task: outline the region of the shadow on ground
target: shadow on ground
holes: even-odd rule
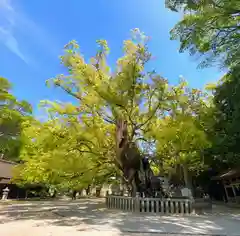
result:
[[[178,234],[183,233],[197,234],[232,235],[238,235],[240,230],[240,215],[236,214],[227,214],[223,212],[218,212],[218,214],[195,216],[164,216],[144,214],[136,214],[106,209],[102,199],[82,199],[84,200],[71,201],[31,202],[33,203],[7,205],[0,208],[0,223],[2,224],[14,221],[36,221],[36,226],[50,225],[57,226],[67,226],[76,228],[79,231],[92,230],[107,231],[111,230],[121,232],[123,236],[127,233],[145,232],[174,233]]]

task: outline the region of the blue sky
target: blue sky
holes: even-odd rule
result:
[[[180,18],[179,14],[168,11],[164,5],[164,0],[123,0],[119,1],[101,0],[90,0],[86,1],[74,0],[43,0],[39,1],[21,0],[0,0],[0,53],[1,57],[0,76],[6,77],[13,83],[14,87],[13,92],[19,98],[28,100],[34,105],[36,115],[41,115],[37,110],[37,105],[40,100],[48,99],[53,100],[70,101],[70,98],[60,91],[46,87],[44,82],[48,79],[62,72],[63,68],[60,66],[58,57],[62,52],[63,46],[69,41],[73,39],[77,40],[80,45],[83,55],[87,58],[95,54],[96,48],[95,40],[99,39],[107,39],[111,50],[109,62],[112,66],[116,60],[122,54],[122,44],[123,40],[129,38],[131,29],[138,28],[152,38],[150,44],[150,49],[155,59],[148,65],[149,69],[156,69],[157,72],[168,79],[172,83],[176,83],[181,75],[188,80],[191,86],[202,88],[207,82],[216,81],[222,74],[215,68],[200,70],[197,69],[198,62],[191,58],[187,53],[183,54],[178,53],[179,42],[169,40],[169,31]]]

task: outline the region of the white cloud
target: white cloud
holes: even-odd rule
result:
[[[17,40],[14,36],[11,31],[8,30],[3,28],[4,27],[0,27],[0,41],[2,41],[8,49],[12,51],[14,53],[26,63],[28,64],[28,61],[26,57],[21,51],[19,48],[19,45]]]
[[[8,10],[13,11],[13,9],[9,3],[9,1],[7,0],[1,0],[0,3],[0,8],[4,8]]]
[[[16,14],[9,0],[0,0],[0,42],[2,43],[10,50],[14,53],[26,63],[28,63],[27,59],[21,51],[19,47],[19,44],[14,34],[14,29],[16,25],[16,18],[15,16]]]
[[[53,41],[49,34],[44,30],[25,14],[18,9],[13,5],[11,0],[0,0],[0,42],[7,47],[10,51],[16,55],[21,59],[27,64],[33,63],[34,59],[32,54],[30,59],[27,52],[32,51],[29,46],[40,48],[38,47],[45,48],[48,53],[51,49],[53,53],[56,54],[56,50],[51,47],[49,50],[49,45],[57,45]],[[21,40],[21,35],[25,40],[26,38],[28,42]]]

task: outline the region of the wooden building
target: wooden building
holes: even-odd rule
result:
[[[16,164],[12,162],[1,159],[0,160],[0,182],[1,186],[3,184],[8,184],[10,181],[12,177],[12,170],[13,168]]]
[[[10,190],[8,197],[9,198],[13,199],[20,198],[25,198],[26,192],[26,190],[18,187],[18,186],[12,183],[11,184],[11,180],[13,175],[13,169],[16,164],[16,163],[11,162],[3,159],[0,159],[0,197],[2,197],[2,193],[4,188],[8,187]]]
[[[219,175],[212,178],[212,180],[221,181],[224,187],[226,197],[228,202],[231,202],[240,203],[240,168],[236,169],[232,169],[224,173]]]

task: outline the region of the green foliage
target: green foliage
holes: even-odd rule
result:
[[[161,158],[166,169],[170,168],[174,168],[178,164],[182,165],[185,164],[189,166],[189,170],[195,170],[199,171],[203,170],[203,156],[201,155],[203,151],[209,144],[205,132],[198,126],[197,121],[192,117],[184,116],[180,116],[175,119],[170,118],[163,121],[161,125],[157,129],[158,131],[156,135],[157,143],[157,152],[159,152]]]
[[[73,41],[66,45],[64,55],[60,57],[62,64],[66,67],[68,74],[60,75],[47,81],[47,85],[60,88],[76,100],[75,104],[47,101],[42,101],[41,105],[46,108],[51,118],[48,122],[44,123],[33,121],[25,123],[23,139],[24,145],[20,156],[23,163],[16,170],[16,181],[27,183],[43,183],[51,186],[77,188],[84,188],[91,184],[98,185],[109,180],[111,176],[119,177],[121,166],[116,154],[115,145],[115,123],[117,119],[122,118],[127,121],[130,141],[137,142],[141,148],[142,153],[149,155],[162,157],[151,163],[156,174],[163,169],[159,165],[159,160],[164,163],[164,171],[168,170],[176,161],[183,165],[187,165],[188,171],[203,169],[201,152],[209,144],[205,134],[205,128],[203,119],[207,105],[205,94],[198,90],[188,88],[186,82],[182,81],[176,86],[170,86],[167,81],[153,71],[146,71],[145,67],[151,58],[151,54],[148,50],[148,37],[137,29],[132,31],[132,38],[123,42],[123,56],[117,60],[116,69],[112,71],[107,64],[109,49],[105,40],[97,40],[98,49],[95,56],[87,63],[81,54],[77,42]]]
[[[75,114],[82,116],[97,116],[109,123],[114,123],[117,118],[122,117],[128,121],[130,132],[130,137],[134,137],[137,131],[146,126],[150,121],[164,105],[164,102],[168,86],[166,81],[154,72],[146,72],[144,69],[146,63],[150,60],[151,56],[147,48],[147,37],[137,29],[132,31],[132,39],[124,41],[123,49],[124,53],[123,57],[118,59],[115,71],[111,73],[110,69],[107,65],[107,55],[109,51],[106,41],[97,41],[99,48],[95,57],[91,58],[89,63],[86,63],[80,53],[76,42],[71,42],[65,46],[65,53],[61,58],[61,62],[67,67],[69,74],[58,76],[52,80],[48,81],[48,85],[52,83],[56,86],[61,88],[79,101],[80,105],[75,108]],[[52,107],[57,106],[51,103]],[[64,112],[69,113],[65,110]]]
[[[188,171],[194,171],[196,175],[200,171],[204,170],[204,166],[203,151],[211,145],[206,135],[205,129],[204,112],[206,108],[206,95],[195,89],[188,89],[186,81],[181,81],[178,86],[172,87],[170,94],[169,106],[170,108],[169,113],[163,119],[159,119],[152,129],[151,133],[156,141],[156,149],[157,155],[161,162],[163,169],[168,172],[174,169],[178,166],[186,167]]]
[[[214,145],[211,150],[212,154],[216,160],[222,162],[230,166],[235,166],[240,164],[240,151],[238,143],[239,143],[240,137],[239,121],[240,117],[240,92],[239,94],[240,85],[239,81],[240,75],[240,67],[238,66],[229,71],[222,79],[218,86],[214,89],[214,98],[213,100],[215,107],[214,107],[212,133],[213,132],[212,138]]]
[[[6,159],[11,160],[18,160],[19,151],[21,147],[21,123],[25,120],[30,118],[31,110],[31,106],[25,101],[18,101],[10,92],[11,86],[9,82],[4,78],[0,77],[0,151]]]
[[[58,76],[47,81],[47,85],[58,87],[77,100],[76,104],[46,101],[42,101],[42,106],[46,107],[52,120],[44,124],[31,124],[25,131],[25,144],[20,156],[24,163],[16,175],[21,181],[54,184],[63,184],[67,186],[75,186],[84,187],[92,183],[97,184],[106,181],[108,177],[119,175],[120,164],[115,154],[115,121],[121,117],[128,122],[129,140],[137,141],[148,128],[153,120],[164,113],[166,106],[165,102],[168,96],[168,82],[155,73],[145,71],[145,64],[152,58],[147,48],[148,38],[136,28],[132,33],[132,38],[123,42],[124,56],[118,59],[115,71],[112,73],[107,63],[107,57],[109,50],[106,40],[97,40],[98,49],[96,54],[87,64],[81,54],[77,42],[73,41],[66,45],[64,55],[60,57],[63,65],[67,68],[68,74]],[[64,138],[58,135],[64,133]]]
[[[204,67],[217,63],[229,69],[228,73],[216,84],[208,85],[206,89],[211,91],[212,95],[207,106],[202,110],[201,118],[205,132],[213,147],[205,149],[205,163],[216,169],[220,170],[235,166],[240,164],[238,143],[239,141],[239,130],[238,126],[239,114],[239,85],[240,67],[240,29],[239,25],[240,17],[240,1],[236,0],[201,0],[197,1],[191,0],[166,0],[166,6],[174,11],[183,11],[184,15],[183,19],[175,25],[171,32],[171,38],[180,40],[180,52],[188,50],[191,55],[201,55],[203,60],[200,65]]]
[[[83,188],[88,186],[95,177],[98,181],[104,177],[106,178],[114,173],[115,166],[112,157],[112,140],[108,137],[107,133],[111,132],[112,126],[99,122],[90,127],[85,126],[74,119],[54,119],[45,123],[41,123],[37,121],[25,122],[24,125],[25,126],[23,136],[24,147],[22,149],[20,158],[24,162],[15,169],[15,182],[20,183],[28,183],[43,184],[49,186],[54,186],[60,188]],[[90,119],[86,124],[91,123]]]
[[[180,52],[187,50],[189,51],[191,55],[202,55],[202,61],[200,65],[204,67],[217,62],[218,63],[224,66],[228,66],[232,67],[240,63],[240,28],[239,24],[240,18],[240,0],[201,0],[197,1],[193,0],[166,0],[166,6],[175,11],[184,10],[184,16],[182,20],[175,25],[171,32],[171,38],[179,40],[181,44],[180,47]]]

